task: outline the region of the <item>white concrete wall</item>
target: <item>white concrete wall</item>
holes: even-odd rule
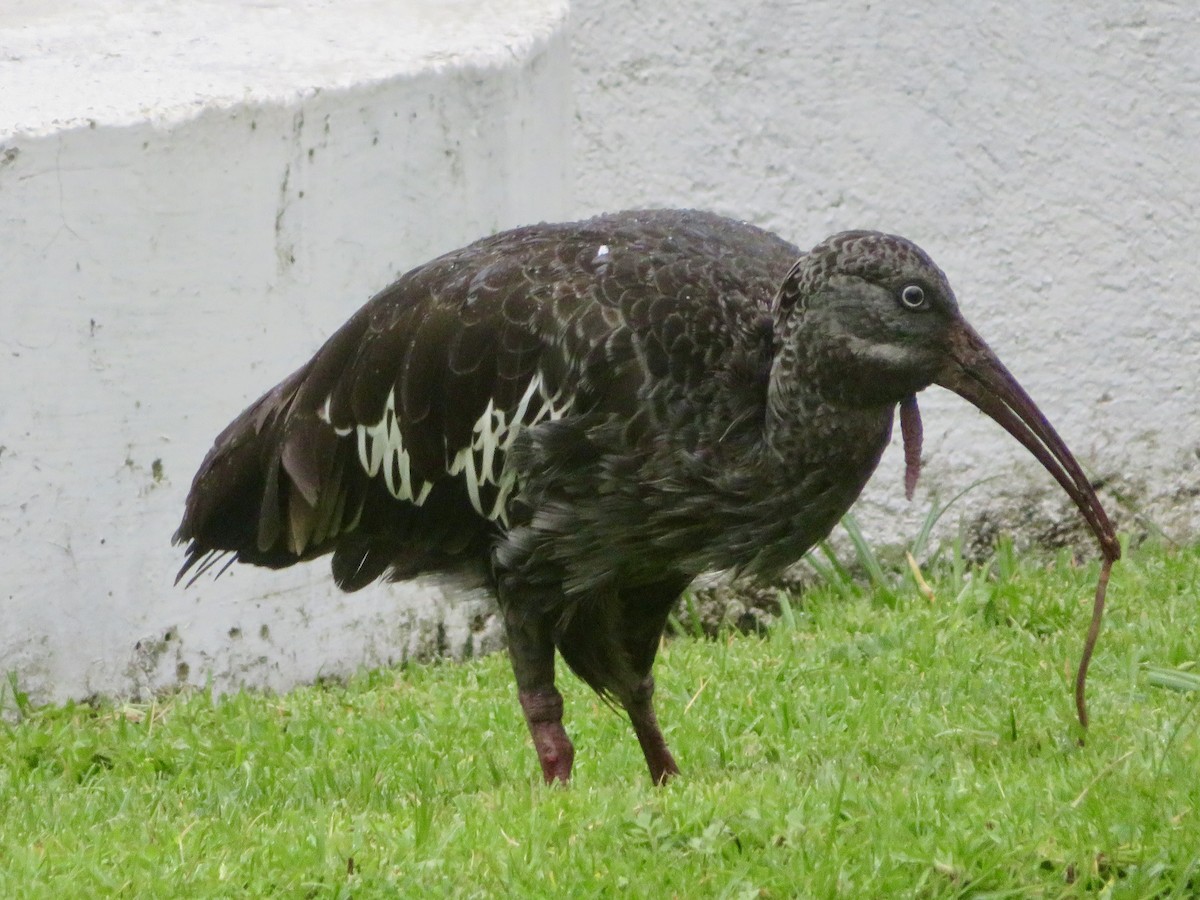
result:
[[[485,650],[497,637],[481,601],[435,583],[338,595],[321,563],[274,574],[241,567],[183,593],[170,585],[181,554],[168,545],[191,476],[215,433],[246,403],[306,358],[364,299],[409,266],[499,227],[633,206],[702,206],[750,219],[807,246],[840,227],[884,228],[914,237],[946,268],[968,314],[1046,410],[1087,467],[1113,479],[1129,503],[1178,538],[1200,534],[1199,259],[1200,25],[1185,5],[1102,2],[1055,9],[1027,0],[995,5],[761,2],[733,9],[719,0],[573,0],[567,49],[564,0],[377,0],[171,3],[166,0],[11,0],[0,8],[0,661],[37,700],[151,690],[182,682],[276,687],[445,645],[450,652]],[[861,511],[875,540],[910,536],[934,489],[944,496],[986,473],[1006,476],[973,492],[964,517],[1001,509],[1030,534],[1063,515],[1057,488],[1008,436],[956,398],[934,389],[922,397],[927,437],[924,493],[906,507],[898,452],[888,455]]]
[[[763,2],[733,6],[713,0],[574,0],[572,38],[577,119],[575,154],[577,213],[637,205],[699,206],[750,219],[808,247],[836,229],[869,228],[900,232],[924,246],[949,274],[965,312],[1040,404],[1088,470],[1111,479],[1128,505],[1180,540],[1200,532],[1200,67],[1200,19],[1191,3],[1103,1],[1085,4],[993,3]],[[900,448],[890,451],[858,510],[876,541],[910,537],[935,488],[945,498],[985,474],[1005,476],[973,491],[959,511],[967,520],[997,508],[1028,535],[1053,531],[1065,497],[1017,443],[955,396],[936,388],[922,395],[927,465],[916,502],[904,504]],[[1148,527],[1128,511],[1119,518],[1131,530]]]
[[[303,362],[364,300],[410,266],[490,231],[569,212],[566,8],[556,0],[432,2],[292,2],[276,5],[111,1],[68,7],[38,3],[0,7],[0,464],[0,675],[12,671],[35,700],[151,690],[181,682],[274,687],[396,659],[441,643],[457,654],[496,645],[496,630],[479,599],[447,604],[445,587],[428,583],[406,592],[378,586],[348,597],[333,589],[325,564],[272,573],[242,567],[185,591],[171,585],[182,551],[169,545],[189,482],[216,433],[247,403]]]

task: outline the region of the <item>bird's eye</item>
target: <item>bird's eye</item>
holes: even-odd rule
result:
[[[902,288],[899,297],[904,306],[910,309],[919,309],[925,306],[926,303],[925,292],[922,287],[916,284],[910,284]]]

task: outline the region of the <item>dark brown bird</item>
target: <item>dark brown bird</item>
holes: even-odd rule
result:
[[[278,568],[331,553],[334,579],[348,592],[384,576],[396,581],[472,559],[484,565],[502,611],[520,701],[546,781],[569,780],[574,752],[562,723],[562,698],[554,683],[555,649],[582,680],[627,711],[656,784],[679,772],[655,718],[651,669],[669,611],[684,588],[701,572],[728,569],[760,577],[781,571],[826,535],[859,495],[889,440],[895,409],[900,406],[910,492],[920,464],[916,393],[935,382],[966,397],[1028,447],[1071,495],[1110,556],[1120,554],[1114,532],[1087,479],[1043,415],[962,316],[944,275],[922,250],[903,238],[863,230],[834,235],[807,253],[753,226],[698,211],[650,211],[613,214],[578,223],[531,226],[492,236],[410,271],[365,305],[306,364],[248,408],[219,435],[194,480],[176,541],[189,545],[181,574],[231,553],[237,561]]]

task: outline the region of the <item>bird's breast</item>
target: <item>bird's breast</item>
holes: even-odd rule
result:
[[[777,431],[773,442],[764,442],[752,458],[714,474],[723,490],[711,497],[713,510],[721,510],[710,537],[691,567],[703,560],[706,569],[737,568],[749,574],[769,575],[794,563],[817,542],[824,539],[854,503],[877,466],[891,435],[892,409],[875,410],[823,411],[808,415],[785,436]]]

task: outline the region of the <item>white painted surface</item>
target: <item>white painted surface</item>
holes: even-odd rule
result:
[[[1123,498],[1180,540],[1200,533],[1200,57],[1200,19],[1189,4],[1106,1],[1086,4],[1000,3],[798,3],[776,0],[740,6],[690,0],[573,0],[572,39],[576,101],[575,190],[578,214],[633,205],[693,205],[747,218],[807,247],[843,228],[873,228],[905,234],[927,249],[949,275],[965,313],[1032,394],[1088,470],[1118,481]],[[936,388],[922,394],[927,463],[916,501],[905,505],[899,435],[857,510],[872,538],[885,541],[912,536],[935,488],[945,499],[982,475],[1003,477],[972,492],[958,510],[968,520],[993,506],[1010,511],[1009,522],[1028,533],[1052,528],[1066,497],[1015,441],[957,397]],[[1127,512],[1120,519],[1132,531],[1146,526]]]
[[[354,309],[405,269],[490,231],[568,213],[567,147],[570,100],[562,2],[386,2],[188,3],[114,1],[0,6],[0,391],[0,673],[14,671],[35,700],[154,689],[182,682],[281,688],[301,680],[396,659],[440,644],[455,654],[497,644],[479,595],[460,603],[457,588],[428,582],[403,592],[384,585],[341,596],[321,564],[276,573],[240,567],[185,592],[171,585],[182,551],[169,545],[190,479],[216,433],[245,405],[305,360]]]
[[[574,0],[568,61],[561,2],[280,1],[276,3],[10,0],[0,10],[0,392],[0,669],[16,671],[37,700],[158,688],[182,681],[271,687],[400,657],[427,645],[440,626],[450,651],[494,643],[495,631],[470,632],[482,607],[437,584],[337,594],[321,563],[277,573],[241,568],[182,593],[169,585],[181,554],[168,546],[189,480],[212,437],[244,405],[306,358],[364,299],[409,266],[499,227],[633,206],[698,206],[749,218],[807,247],[835,229],[871,226],[915,238],[947,269],[967,313],[1045,409],[1088,468],[1113,476],[1158,525],[1181,537],[1200,533],[1199,284],[1200,134],[1200,23],[1184,5],[1117,2],[1053,8],[1026,0],[990,5],[799,4],[774,0],[730,11],[717,0]],[[986,473],[1006,476],[972,493],[965,516],[1005,503],[1029,517],[1025,530],[1062,513],[1057,488],[1009,437],[957,399],[935,389],[923,395],[927,465],[917,503],[904,506],[900,453],[890,453],[866,498],[867,526],[877,540],[911,534],[935,485],[942,496]],[[566,142],[573,136],[575,180],[568,182]]]
[[[95,122],[109,125],[169,122],[208,110],[267,101],[292,101],[314,90],[362,90],[365,85],[405,77],[436,78],[439,74],[469,68],[481,80],[520,70],[522,57],[539,50],[562,30],[565,3],[542,0],[329,0],[189,0],[8,0],[0,10],[1,58],[6,88],[0,99],[0,119],[5,131],[35,133]]]

